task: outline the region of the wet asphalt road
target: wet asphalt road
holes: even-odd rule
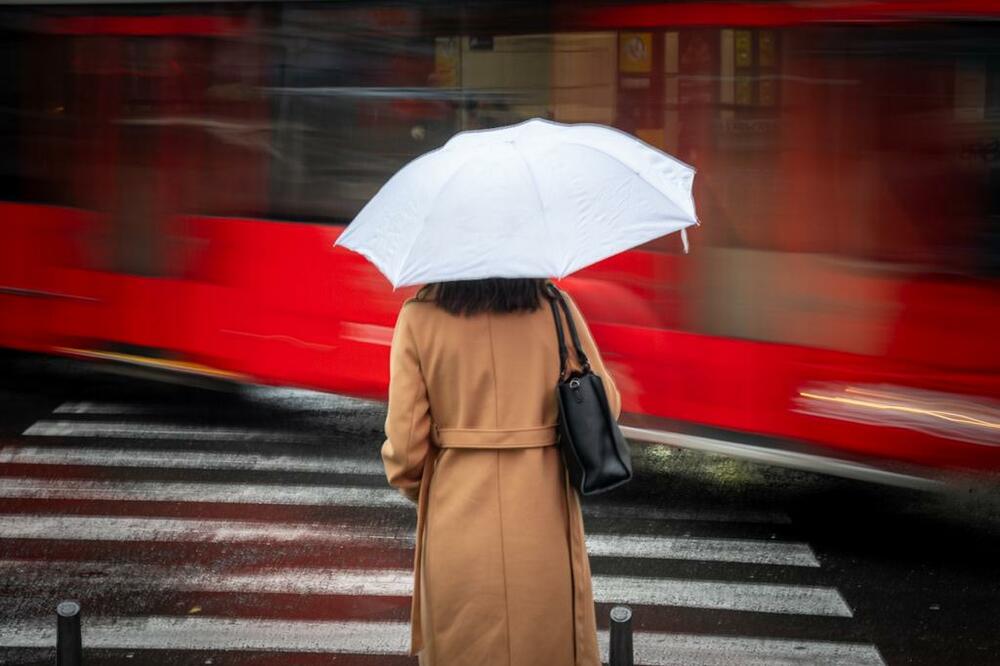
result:
[[[383,405],[311,392],[250,387],[230,395],[97,373],[84,365],[17,354],[0,355],[0,664],[53,664],[54,607],[61,598],[77,598],[83,606],[87,664],[415,664],[405,651],[414,511],[385,487],[378,466]],[[635,612],[637,664],[1000,664],[1000,506],[996,490],[977,488],[950,495],[927,495],[656,447],[636,447],[637,480],[624,490],[585,505],[600,624],[613,604],[627,602]]]

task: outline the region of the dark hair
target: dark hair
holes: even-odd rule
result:
[[[472,315],[485,312],[499,313],[530,312],[537,310],[541,304],[541,294],[546,281],[542,279],[518,278],[489,278],[485,279],[432,283],[425,286],[418,292],[417,299],[432,301],[447,312],[456,315]]]

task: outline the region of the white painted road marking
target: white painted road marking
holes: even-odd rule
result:
[[[79,594],[90,586],[110,586],[117,590],[148,590],[152,581],[154,588],[193,592],[273,593],[312,595],[410,596],[412,592],[412,572],[408,570],[362,570],[307,568],[255,569],[251,572],[208,572],[201,568],[90,562],[44,562],[1,560],[0,572],[7,581],[23,580],[24,584],[41,585]],[[640,605],[655,605],[750,612],[838,617],[852,617],[852,613],[837,590],[824,587],[598,575],[593,577],[595,602]]]
[[[876,646],[868,644],[842,643],[827,641],[806,641],[701,635],[640,632],[634,635],[634,656],[636,665],[644,666],[777,666],[886,666]],[[603,656],[607,660],[607,640],[602,632],[599,636]]]
[[[224,503],[275,505],[345,506],[356,507],[400,507],[411,508],[415,505],[391,488],[271,484],[202,483],[133,481],[99,481],[68,479],[64,480],[0,477],[0,498],[13,499],[73,499],[77,500]]]
[[[298,433],[285,430],[272,430],[207,426],[198,426],[155,423],[82,421],[48,420],[39,420],[23,432],[25,436],[67,437],[90,438],[169,439],[205,441],[221,441],[314,442],[319,440],[318,435],[302,432]]]
[[[167,518],[144,518],[124,517],[14,514],[0,516],[0,538],[9,539],[80,540],[133,542],[140,541],[165,542],[268,543],[301,541],[352,544],[376,543],[412,548],[413,538],[411,529],[398,529],[392,532],[388,527],[364,529],[359,528],[345,529],[338,526],[286,523],[276,524],[218,520],[190,520]]]
[[[0,498],[17,499],[67,499],[125,501],[213,502],[220,503],[367,506],[398,506],[412,508],[414,504],[389,487],[361,487],[353,486],[229,483],[197,483],[158,481],[117,481],[37,478],[31,477],[0,477]],[[584,510],[588,516],[599,518],[620,518],[681,520],[728,519],[737,521],[745,515],[739,512],[686,510],[633,505],[585,505]],[[18,462],[23,459],[16,454],[7,457],[0,451],[0,462]],[[782,515],[768,515],[776,520]],[[766,516],[749,516],[760,519]]]
[[[368,475],[384,479],[384,470],[380,461],[330,457],[209,452],[181,450],[110,449],[79,447],[60,447],[56,448],[5,446],[0,449],[0,464],[117,467],[171,469],[195,469],[276,472],[299,472]],[[785,524],[791,523],[786,513],[773,511],[758,511],[746,509],[728,509],[661,507],[645,505],[597,504],[588,502],[583,505],[584,515],[596,518],[631,518],[629,519]],[[273,503],[265,499],[274,495],[265,494],[260,503]]]
[[[186,564],[179,566],[83,561],[0,560],[0,581],[18,581],[18,588],[79,591],[106,586],[135,594],[154,589],[196,593],[335,595],[408,597],[413,590],[410,570],[354,570],[323,568],[277,568],[212,571],[213,565]],[[143,618],[88,618],[84,646],[126,649],[262,650],[381,655],[406,654],[410,627],[398,622],[292,621],[244,618],[154,616]],[[247,543],[318,543],[398,549],[413,548],[412,529],[401,527],[107,516],[0,514],[0,539]],[[412,505],[390,488],[329,485],[46,478],[0,476],[0,499],[191,503],[366,507],[412,510]],[[593,577],[595,602],[792,615],[850,618],[851,610],[835,587],[601,575]],[[186,450],[174,443],[171,450],[7,446],[0,448],[0,464],[322,473],[385,478],[374,450],[372,459]],[[648,666],[705,666],[797,664],[885,666],[874,645],[814,641],[638,632],[635,636],[636,664]],[[104,421],[41,420],[26,430],[25,436],[243,442],[271,442],[316,442],[321,438],[312,432],[113,420],[113,416],[185,414],[174,406],[123,403],[66,402],[54,412],[112,416]],[[592,557],[671,559],[818,568],[819,564],[809,545],[771,540],[660,537],[618,533],[588,535],[587,544]],[[589,503],[583,507],[588,518],[786,524],[791,520],[783,512]],[[0,646],[52,648],[55,628],[47,621],[0,624]],[[295,411],[329,411],[328,396],[321,394],[304,407],[296,397]],[[602,651],[607,654],[606,632],[600,633]]]
[[[361,460],[352,458],[195,451],[181,449],[163,450],[84,448],[52,448],[7,446],[0,449],[0,463],[50,465],[68,465],[114,467],[136,467],[249,471],[330,473],[376,475],[384,478],[384,468],[379,460]]]
[[[21,539],[118,541],[149,541],[263,543],[296,541],[359,544],[371,543],[392,544],[398,547],[413,547],[412,529],[372,528],[345,527],[310,523],[270,523],[215,520],[88,516],[10,514],[0,516],[0,538]],[[592,556],[654,558],[814,567],[819,565],[807,544],[789,542],[686,537],[682,538],[595,534],[587,537],[588,550]]]
[[[839,592],[835,588],[823,587],[672,579],[610,576],[594,576],[593,581],[595,601],[610,603],[656,605],[769,613],[823,616],[852,617],[852,612]]]
[[[210,617],[152,617],[123,619],[87,618],[87,630],[83,632],[83,646],[90,649],[261,650],[314,653],[388,655],[406,655],[409,641],[409,625],[397,622],[333,622],[230,619]],[[636,664],[640,666],[772,666],[777,665],[844,666],[885,666],[875,646],[862,644],[638,632],[634,634]],[[15,648],[51,648],[55,642],[55,624],[47,621],[0,624],[0,644]],[[606,657],[607,642],[602,631],[600,648]]]
[[[56,414],[87,414],[110,415],[145,415],[171,413],[179,412],[178,408],[170,405],[161,405],[141,403],[108,403],[84,401],[71,401],[62,404],[52,411]]]
[[[250,388],[242,407],[253,407],[254,403],[275,407],[290,413],[325,412],[335,416],[341,415],[345,412],[369,411],[374,407],[378,410],[385,405],[376,401],[366,400],[328,393],[307,390],[257,386]],[[136,402],[66,401],[52,411],[57,414],[131,415],[184,414],[200,413],[204,411],[204,405],[178,404],[144,401]]]
[[[208,617],[190,618],[152,616],[143,618],[87,618],[83,638],[83,648],[203,650],[262,650],[380,655],[405,654],[409,645],[409,626],[403,623],[288,621],[261,619],[232,619]],[[43,625],[26,623],[0,625],[0,645],[25,648],[53,647],[55,642],[54,622],[48,622]]]
[[[771,541],[732,539],[682,538],[620,534],[593,534],[587,536],[588,553],[593,556],[674,559],[729,562],[810,567],[820,566],[808,544]]]

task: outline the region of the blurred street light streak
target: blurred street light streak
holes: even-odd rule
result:
[[[812,386],[799,392],[800,412],[820,416],[875,425],[902,427],[932,435],[951,437],[974,443],[993,446],[1000,446],[1000,408],[982,399],[974,399],[946,393],[902,387],[881,386],[869,387],[832,383]]]
[[[852,399],[826,396],[805,392],[799,394],[812,399],[826,400],[876,409],[893,410],[931,416],[958,423],[972,424],[990,428],[1000,428],[1000,423],[994,423],[985,421],[966,415],[935,410],[922,409],[899,404],[881,403],[857,399]]]

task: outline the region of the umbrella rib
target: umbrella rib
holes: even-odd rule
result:
[[[527,171],[539,205],[542,217],[542,222],[548,236],[551,247],[555,250],[558,246],[553,238],[546,211],[546,207],[537,183],[530,163],[517,145],[514,140],[510,144],[513,148],[525,166]],[[558,277],[562,278],[566,267],[565,262],[560,256]]]
[[[682,208],[679,204],[648,179],[639,171],[633,168],[622,160],[610,153],[593,146],[578,141],[570,140],[564,140],[564,143],[580,147],[607,157],[611,159],[632,173],[669,204],[677,208]],[[678,194],[685,195],[682,188],[678,188],[673,182],[668,179],[666,180],[674,191],[681,190]],[[686,195],[691,198],[692,210],[694,220],[691,224],[698,224],[696,213],[693,212],[694,206],[693,196],[689,194]],[[689,169],[693,172],[696,171],[691,167],[678,160],[674,159],[675,162]],[[686,234],[682,240],[686,248],[687,243]],[[658,234],[655,238],[666,234]],[[679,231],[684,231],[683,226]],[[628,137],[624,132],[620,132]]]
[[[568,128],[583,127],[593,128],[617,134],[630,141],[638,141],[648,146],[679,166],[689,169],[696,173],[697,169],[692,165],[685,162],[674,156],[646,143],[630,133],[616,127],[594,123],[574,123],[570,124],[557,122],[544,119],[538,119],[545,123],[557,125]],[[576,141],[567,141],[567,143],[571,143],[583,145]]]
[[[468,163],[476,159],[476,156],[470,156],[459,164],[438,189],[428,207],[426,212],[420,222],[420,227],[399,263],[398,268],[400,274],[397,278],[397,281],[403,277],[402,273],[406,263],[418,239],[426,228],[427,220],[436,203],[442,192],[446,190],[451,181],[457,176]],[[439,151],[444,149],[447,145],[437,149]],[[394,283],[394,287],[398,286]]]
[[[664,193],[641,172],[632,167],[619,158],[610,153],[593,146],[577,141],[569,140],[565,140],[565,143],[570,144],[596,152],[613,160],[634,173],[643,181],[662,196],[676,206],[678,203],[673,201]],[[692,210],[693,208],[693,198],[690,194],[684,193],[683,188],[679,188],[669,179],[666,180],[672,189],[679,190],[678,194],[689,196],[692,200]],[[687,166],[678,160],[674,160],[678,163],[684,166],[694,172],[693,167]]]
[[[568,143],[593,151],[610,158],[630,171],[647,185],[663,199],[673,206],[680,208],[677,202],[644,177],[642,173],[631,167],[623,161],[615,156],[599,148],[575,141],[565,141]],[[682,241],[685,253],[688,253],[688,240],[685,231],[686,226],[690,226],[693,224],[699,224],[696,213],[694,210],[694,202],[692,194],[687,194],[691,199],[692,214],[693,222],[679,229],[682,234]],[[673,189],[680,189],[675,187],[673,182],[668,180]],[[678,160],[674,160],[680,165],[688,166]],[[652,238],[656,238],[667,234],[660,234]],[[685,194],[682,190],[679,194]],[[694,172],[693,167],[689,167]]]

